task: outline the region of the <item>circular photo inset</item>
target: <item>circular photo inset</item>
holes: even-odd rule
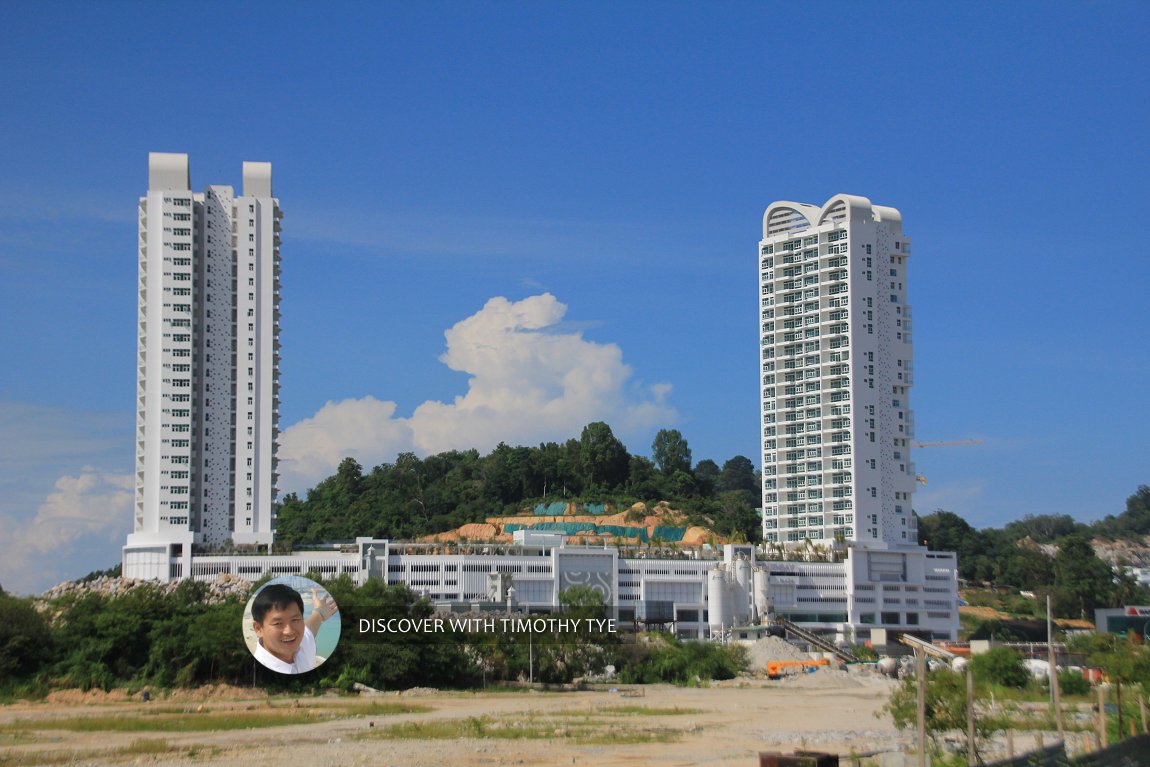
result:
[[[342,630],[336,603],[326,589],[311,579],[296,575],[276,577],[256,591],[247,603],[242,625],[245,642],[256,660],[269,669],[284,674],[298,674],[313,670],[324,662],[336,648]]]

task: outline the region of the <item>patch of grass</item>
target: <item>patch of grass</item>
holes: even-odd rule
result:
[[[21,767],[61,765],[74,765],[78,761],[124,757],[175,757],[182,760],[196,759],[198,757],[212,757],[221,752],[221,749],[206,749],[200,746],[185,746],[171,745],[162,738],[138,738],[128,744],[117,749],[77,751],[71,750],[11,752],[0,753],[0,767]]]
[[[312,723],[359,716],[381,716],[408,713],[423,713],[434,710],[426,706],[391,703],[372,703],[367,705],[313,709],[287,708],[275,708],[253,711],[220,710],[200,712],[172,707],[142,711],[138,713],[83,717],[67,719],[17,720],[0,727],[0,733],[48,730],[64,730],[81,732],[194,732],[260,728]]]
[[[29,732],[25,730],[11,730],[9,731],[0,732],[0,745],[9,746],[20,745],[37,742],[37,739]]]
[[[619,715],[673,716],[684,715],[695,715],[705,713],[704,709],[673,707],[669,708],[649,707],[638,705],[625,705],[611,706],[596,710],[595,714]]]
[[[663,743],[677,740],[680,733],[676,730],[661,728],[650,729],[617,731],[604,730],[591,734],[574,738],[577,743],[591,745],[622,745],[658,742]]]
[[[0,764],[4,767],[22,767],[34,765],[52,765],[73,764],[79,761],[135,756],[182,755],[189,758],[207,754],[200,747],[173,746],[163,739],[136,739],[126,746],[108,750],[88,750],[82,751],[72,750],[34,751],[17,753],[11,752],[0,754]],[[209,749],[214,754],[218,749]]]
[[[161,754],[174,750],[165,739],[135,739],[127,746],[116,749],[117,755],[138,755]]]
[[[668,728],[651,728],[629,727],[608,719],[596,718],[596,711],[568,711],[549,714],[535,714],[511,715],[501,718],[487,716],[425,722],[410,722],[393,725],[357,735],[359,739],[448,740],[464,738],[491,739],[513,739],[568,740],[581,744],[612,745],[670,741],[678,738],[679,731]],[[694,712],[687,709],[656,709],[656,715],[675,715]],[[621,715],[630,715],[631,711],[623,711]]]
[[[434,710],[433,707],[419,704],[399,703],[373,702],[366,704],[334,708],[333,711],[341,711],[347,716],[382,716],[415,713],[426,713]]]

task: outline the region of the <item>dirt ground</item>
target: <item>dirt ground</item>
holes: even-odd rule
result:
[[[0,706],[0,765],[61,764],[233,765],[278,767],[285,762],[308,765],[362,765],[408,767],[453,767],[457,765],[601,765],[605,767],[648,765],[754,765],[759,751],[789,752],[799,748],[840,753],[901,750],[911,736],[897,731],[881,711],[892,683],[876,676],[823,671],[784,681],[743,679],[699,689],[667,686],[623,687],[577,692],[497,692],[461,693],[421,690],[368,697],[301,698],[298,706],[331,709],[337,718],[308,724],[191,733],[82,731],[45,728],[47,720],[108,715],[135,717],[157,707],[185,707],[186,712],[247,711],[295,705],[295,699],[261,697],[249,690],[209,689],[196,694],[183,693],[147,703],[118,694],[62,693],[47,701]],[[526,718],[555,727],[553,737],[526,739],[464,737],[412,740],[380,737],[387,726],[403,722],[462,721],[485,716],[490,728],[513,727]],[[609,723],[603,728],[621,733],[660,732],[653,743],[579,744],[565,728],[582,717]],[[363,706],[367,701],[408,703],[432,708],[424,713],[339,717],[339,709]]]

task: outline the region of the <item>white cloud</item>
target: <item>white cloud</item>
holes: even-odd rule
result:
[[[85,466],[78,476],[63,476],[56,481],[55,488],[39,506],[34,516],[28,520],[8,519],[0,530],[0,582],[7,591],[18,593],[38,592],[69,576],[74,576],[75,560],[91,562],[89,569],[100,569],[114,563],[118,558],[119,546],[132,526],[133,481],[131,475],[107,474]]]
[[[296,423],[282,434],[279,454],[282,479],[279,485],[288,490],[300,490],[302,484],[310,484],[329,475],[344,457],[353,457],[362,465],[373,466],[403,451],[411,449],[412,441],[408,426],[400,419],[393,419],[396,403],[380,401],[369,395],[361,399],[349,399],[337,403],[329,401],[315,416]]]
[[[351,455],[367,467],[388,459],[404,449],[427,455],[453,449],[489,450],[499,443],[530,444],[576,436],[587,423],[602,420],[612,425],[622,439],[676,420],[676,411],[665,403],[670,384],[643,387],[632,382],[632,373],[617,345],[591,342],[561,323],[568,308],[548,292],[515,302],[502,297],[493,298],[478,312],[445,331],[447,350],[440,358],[450,369],[469,374],[468,390],[449,403],[428,400],[416,408],[409,418],[395,418],[396,404],[369,397],[327,403],[315,416],[286,429],[281,440],[281,487],[296,491],[330,474],[342,458]]]

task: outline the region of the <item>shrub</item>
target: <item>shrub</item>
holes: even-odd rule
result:
[[[1088,695],[1091,691],[1092,687],[1090,682],[1080,673],[1069,671],[1063,671],[1058,674],[1059,685],[1059,689],[1062,695],[1083,696]]]
[[[976,677],[987,682],[1007,687],[1020,688],[1025,687],[1031,678],[1024,664],[1022,655],[1013,649],[1006,647],[995,647],[985,653],[974,656],[971,661],[972,669]]]

